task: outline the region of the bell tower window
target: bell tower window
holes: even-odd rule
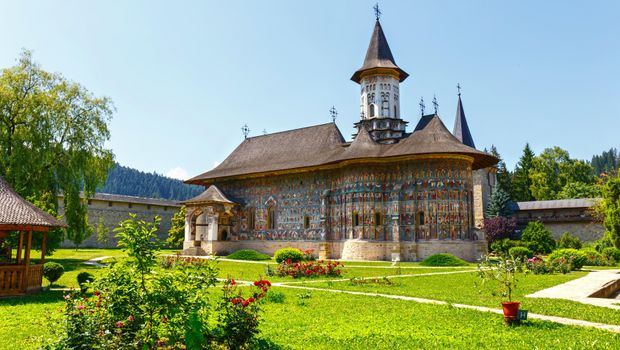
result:
[[[270,230],[274,230],[276,226],[276,218],[275,209],[273,205],[270,205],[267,210],[267,228]]]

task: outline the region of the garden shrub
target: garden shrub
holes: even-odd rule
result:
[[[574,259],[571,255],[568,259],[566,257],[562,256],[556,259],[546,261],[543,259],[538,257],[534,257],[527,260],[526,266],[529,270],[535,274],[549,274],[559,272],[565,274],[571,271],[575,268],[573,264]]]
[[[46,345],[45,349],[212,349],[247,349],[258,331],[260,305],[257,301],[264,296],[271,284],[267,281],[256,281],[253,287],[236,289],[234,281],[230,280],[224,286],[220,303],[214,303],[209,291],[217,282],[216,263],[206,259],[175,257],[167,257],[166,268],[161,267],[157,255],[162,245],[155,235],[159,221],[159,216],[151,223],[137,220],[135,214],[130,214],[130,219],[122,222],[116,231],[119,244],[127,253],[127,258],[105,269],[92,285],[94,296],[85,298],[81,293],[73,291],[65,295],[64,319],[60,326],[59,337]],[[249,293],[248,297],[241,296],[242,292]]]
[[[435,254],[428,257],[421,262],[420,265],[427,266],[465,266],[469,264],[461,259],[453,255],[446,253],[441,253],[439,254]]]
[[[556,242],[551,233],[541,222],[533,221],[528,223],[526,227],[523,231],[521,237],[521,241],[530,249],[535,253],[546,254],[552,252],[556,245]]]
[[[64,273],[64,268],[61,264],[54,262],[46,262],[43,267],[43,276],[49,281],[51,285],[59,279]]]
[[[520,259],[524,261],[528,259],[533,257],[533,252],[529,249],[527,247],[523,247],[517,246],[518,247],[514,247],[510,248],[509,253],[510,256],[516,259]]]
[[[303,252],[300,249],[288,247],[286,248],[282,248],[277,250],[274,255],[276,262],[281,263],[284,261],[290,260],[293,262],[299,262],[303,260],[304,256]]]
[[[570,261],[572,259],[571,263],[574,269],[581,269],[587,262],[588,258],[584,252],[574,249],[557,249],[551,253],[548,258],[550,262],[562,258],[566,259],[566,261]]]
[[[561,237],[559,243],[558,248],[567,249],[571,248],[572,249],[581,249],[582,247],[582,243],[580,239],[569,232],[564,232]]]
[[[489,219],[484,219],[484,226],[485,238],[490,244],[498,240],[509,239],[513,234],[515,230],[516,226],[516,219],[501,216],[497,216]]]
[[[613,260],[617,263],[620,262],[620,249],[613,247],[607,247],[602,250],[602,254],[607,257],[610,258],[615,259]]]
[[[288,276],[295,278],[306,277],[311,277],[326,276],[337,277],[341,275],[343,266],[340,262],[332,261],[328,261],[324,266],[322,261],[294,262],[290,259],[279,264],[276,269],[276,274],[281,277]]]
[[[592,248],[585,248],[580,251],[586,255],[587,259],[585,265],[590,266],[612,266],[616,264],[615,259],[605,256],[597,251],[596,249]]]
[[[230,259],[241,260],[255,261],[268,260],[272,258],[268,255],[249,249],[244,249],[242,250],[238,250],[227,256],[226,258]]]
[[[513,240],[506,238],[504,239],[496,240],[496,241],[492,243],[490,247],[492,251],[496,253],[497,254],[508,254],[510,249],[514,247],[518,247],[523,246],[522,242],[518,240]]]
[[[77,275],[77,280],[78,284],[80,287],[81,292],[84,293],[86,292],[88,288],[88,284],[92,283],[95,279],[93,275],[87,272],[82,272]]]
[[[268,291],[265,297],[265,300],[270,303],[277,303],[279,304],[284,303],[285,298],[285,294],[281,292],[278,292],[271,290],[269,291]]]

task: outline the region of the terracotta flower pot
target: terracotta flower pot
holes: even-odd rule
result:
[[[504,316],[505,320],[509,322],[513,322],[517,320],[518,316],[519,306],[520,308],[520,302],[519,302],[513,301],[515,302],[502,302]]]

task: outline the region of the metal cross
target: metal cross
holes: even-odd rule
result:
[[[377,22],[379,20],[382,13],[381,12],[379,8],[379,6],[377,2],[373,8],[375,13],[376,18]]]
[[[434,95],[432,103],[434,106],[434,110],[436,115],[438,111],[438,107],[439,105],[437,99],[436,100],[436,95]]]
[[[460,83],[457,83],[457,87],[456,85],[458,92],[458,96],[461,96],[461,88]]]
[[[331,106],[333,107],[329,110],[330,114],[331,117],[334,123],[335,123],[335,121],[337,117],[338,113],[334,106]]]
[[[425,109],[425,105],[423,97],[422,96],[419,104],[421,113],[421,116],[424,116]]]
[[[266,129],[263,129],[263,135],[267,135],[268,133]]]
[[[248,135],[250,131],[250,130],[246,123],[241,129],[244,135],[244,138],[247,139]]]

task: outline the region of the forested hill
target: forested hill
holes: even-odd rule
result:
[[[175,200],[185,200],[200,194],[203,190],[201,186],[188,185],[179,180],[163,176],[156,173],[148,173],[116,164],[110,172],[106,183],[97,190],[99,192],[126,195],[144,197],[159,198]]]

